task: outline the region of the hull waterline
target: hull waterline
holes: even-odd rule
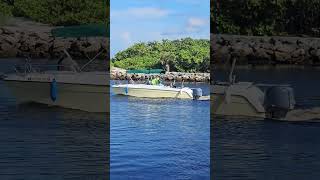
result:
[[[193,99],[193,97],[191,93],[184,90],[179,90],[171,88],[147,88],[149,86],[146,86],[146,88],[140,87],[134,88],[136,87],[128,86],[130,87],[120,86],[113,86],[112,88],[112,92],[117,95],[123,95],[136,97],[145,98],[169,98],[188,99]]]
[[[61,83],[57,83],[57,96],[55,100],[53,100],[50,93],[51,89],[51,83],[47,82],[7,81],[5,82],[15,97],[19,104],[32,102],[37,103],[46,104],[52,106],[57,106],[65,108],[75,109],[90,112],[109,112],[109,90],[108,86],[94,85],[85,85],[75,84]]]

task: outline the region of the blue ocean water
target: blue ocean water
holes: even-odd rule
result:
[[[213,138],[212,145],[212,156],[213,160],[212,169],[213,179],[218,180],[223,180],[227,179],[238,180],[259,179],[263,180],[278,179],[299,180],[303,179],[314,180],[319,179],[320,173],[319,169],[320,167],[320,119],[312,119],[315,117],[320,117],[320,84],[319,70],[315,69],[282,69],[280,70],[237,70],[238,80],[262,83],[291,84],[295,91],[298,112],[304,112],[302,121],[296,118],[285,121],[276,121],[231,117],[211,117]],[[216,71],[215,74],[216,79],[225,79],[227,72],[223,71]]]
[[[179,100],[175,99],[148,99],[111,95],[110,130],[110,175],[111,179],[210,179],[210,101]],[[190,84],[184,86],[199,87],[203,88],[205,94],[209,94],[209,86],[206,84]]]

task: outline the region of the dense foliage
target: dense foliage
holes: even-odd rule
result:
[[[320,0],[211,0],[212,5],[211,10],[211,16],[212,20],[211,27],[213,31],[220,33],[240,34],[247,35],[299,35],[320,36],[319,30],[320,30]]]
[[[0,0],[0,16],[9,16],[24,17],[29,18],[35,21],[46,23],[54,25],[73,25],[93,23],[101,23],[108,22],[109,7],[109,3],[104,0]]]
[[[0,1],[0,25],[5,23],[6,19],[7,16],[11,16],[12,15],[11,12],[12,11],[10,6],[7,4]]]
[[[116,67],[127,69],[138,69],[161,68],[165,68],[166,65],[169,66],[171,71],[188,72],[208,72],[210,67],[209,68],[210,61],[209,57],[210,49],[210,44],[209,40],[205,40],[203,39],[197,40],[189,38],[178,40],[169,41],[171,40],[163,40],[160,42],[155,41],[147,43],[137,43],[125,50],[117,53],[113,59],[112,57],[112,65]]]

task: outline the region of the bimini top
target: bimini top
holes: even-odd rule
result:
[[[68,26],[56,28],[51,30],[52,35],[56,37],[66,37],[64,38],[71,37],[110,37],[110,35],[108,25],[104,24],[88,24],[86,25]]]

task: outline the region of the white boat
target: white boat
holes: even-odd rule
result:
[[[234,61],[232,67],[229,77],[229,82],[215,82],[211,87],[211,112],[216,115],[231,116],[243,116],[263,118],[276,119],[281,119],[285,117],[288,112],[294,109],[295,103],[293,89],[288,85],[262,84],[255,84],[252,82],[235,82],[235,77],[233,74],[234,67],[236,61]]]
[[[119,95],[124,95],[137,97],[146,98],[170,98],[189,99],[194,99],[194,90],[190,88],[186,87],[178,88],[174,88],[169,86],[159,85],[136,84],[122,84],[120,85],[112,85],[112,90],[114,94]]]
[[[26,63],[25,68],[21,71],[16,68],[14,73],[4,74],[3,80],[7,85],[15,97],[18,104],[32,102],[44,104],[51,106],[57,106],[91,112],[109,112],[109,74],[105,72],[88,72],[76,71],[54,70],[49,70],[41,71],[40,65],[33,65],[29,63]]]

